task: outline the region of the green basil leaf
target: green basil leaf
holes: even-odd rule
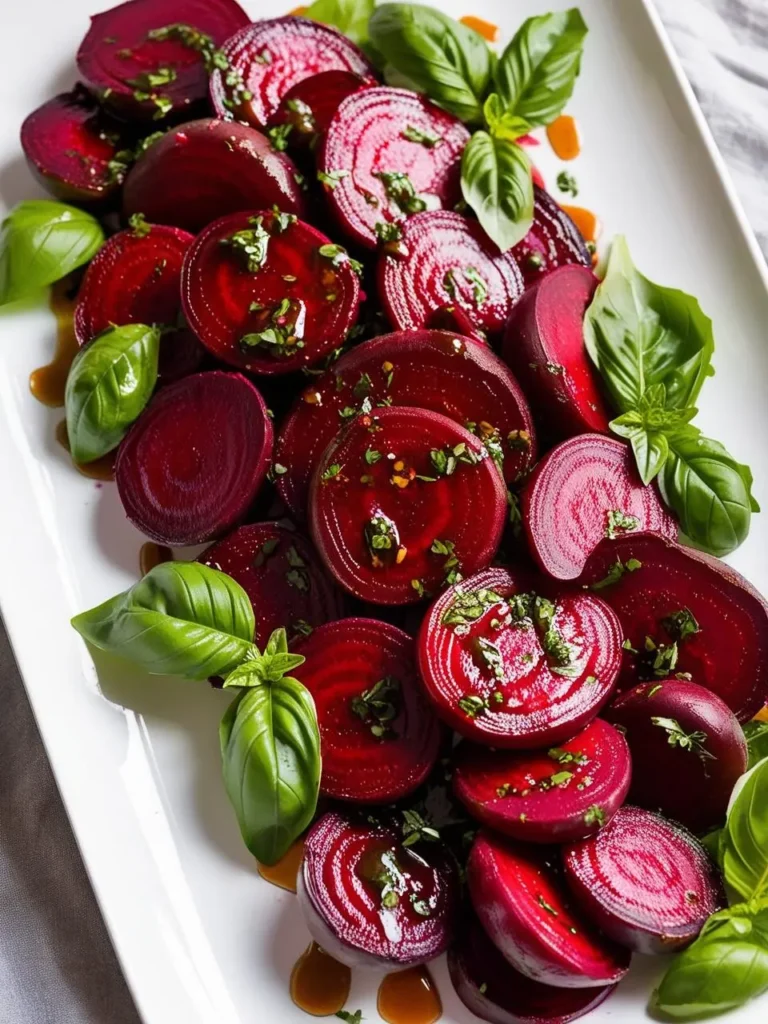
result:
[[[639,414],[629,413],[610,422],[609,426],[613,432],[629,440],[631,444],[639,473],[644,484],[649,484],[658,474],[666,462],[669,452],[669,446],[665,434],[658,431],[649,431],[644,426],[636,424],[633,418]]]
[[[720,867],[721,863],[722,847],[724,835],[724,828],[719,828],[711,831],[699,839],[701,843],[714,863]]]
[[[167,562],[157,566],[131,588],[98,606],[73,618],[72,625],[90,644],[130,660],[152,674],[171,674],[201,680],[211,675],[228,675],[253,648],[254,615],[249,598],[241,586],[226,574],[196,562]]]
[[[368,23],[375,6],[375,0],[315,0],[303,13],[304,17],[335,27],[356,43],[361,44],[368,42]]]
[[[99,458],[116,447],[147,404],[156,384],[160,335],[159,329],[139,324],[108,328],[77,353],[67,379],[65,398],[68,436],[71,454],[75,462],[86,463]]]
[[[551,123],[561,113],[571,96],[580,67],[584,39],[588,30],[579,10],[572,8],[527,19],[507,47],[498,63],[495,76],[499,94],[510,112],[526,119],[532,125],[542,126]]]
[[[752,720],[744,725],[743,730],[747,741],[748,751],[748,770],[752,768],[760,761],[768,757],[768,722]]]
[[[62,278],[92,258],[104,242],[104,233],[98,221],[88,213],[69,205],[48,200],[27,200],[19,203],[8,213],[0,228],[0,305],[18,300]]]
[[[305,660],[304,656],[288,652],[287,636],[285,628],[280,628],[272,633],[262,655],[255,648],[248,654],[245,661],[238,666],[227,676],[223,687],[239,687],[260,685],[266,682],[276,682],[289,672],[303,664]]]
[[[532,126],[527,120],[507,110],[504,106],[500,97],[497,93],[493,93],[486,99],[483,109],[484,118],[488,126],[489,133],[496,138],[505,138],[513,141],[528,133]]]
[[[531,226],[533,218],[533,190],[530,161],[523,148],[516,143],[504,138],[495,138],[484,131],[477,131],[471,137],[463,152],[461,168],[461,186],[464,199],[473,209],[486,233],[503,252],[510,249],[525,237]]]
[[[736,894],[743,900],[760,899],[768,895],[768,759],[764,759],[738,781],[728,812],[722,845],[722,867],[728,891]]]

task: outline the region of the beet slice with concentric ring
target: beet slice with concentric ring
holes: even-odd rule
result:
[[[414,639],[405,632],[385,622],[364,618],[348,618],[319,627],[293,648],[307,659],[301,669],[301,680],[312,695],[316,705],[321,738],[322,767],[321,792],[329,797],[361,803],[389,803],[406,796],[425,781],[438,757],[442,731],[422,691],[415,661]]]
[[[516,970],[535,981],[563,988],[580,988],[615,984],[627,973],[630,953],[602,935],[579,911],[564,880],[557,849],[553,847],[532,847],[482,830],[474,841],[467,865],[467,880],[473,908],[489,937]]]
[[[453,937],[460,890],[456,863],[443,843],[419,841],[417,845],[403,845],[403,832],[396,822],[348,812],[331,811],[318,820],[306,836],[303,863],[298,876],[297,896],[311,935],[323,949],[348,966],[396,970],[427,962],[443,954]]]
[[[347,70],[328,70],[299,81],[284,96],[277,111],[270,120],[270,127],[285,126],[285,142],[289,148],[308,146],[314,148],[326,131],[342,102],[349,96],[377,84],[376,80]]]
[[[525,749],[557,744],[574,735],[596,716],[611,693],[620,665],[622,635],[618,619],[605,602],[588,593],[572,592],[550,601],[541,593],[541,582],[494,567],[462,581],[443,593],[433,604],[422,624],[418,641],[418,657],[422,678],[438,714],[456,731],[477,742],[495,747]]]
[[[256,387],[241,374],[213,371],[191,375],[158,391],[120,445],[115,468],[116,485],[128,519],[145,535],[162,544],[179,546],[203,543],[225,534],[245,515],[266,474],[272,452],[273,432],[265,404]]]
[[[532,421],[524,395],[503,363],[488,348],[451,333],[436,331],[397,332],[367,341],[348,352],[324,375],[314,380],[300,395],[280,429],[275,452],[278,491],[294,514],[301,516],[305,514],[310,479],[316,463],[343,423],[360,411],[385,403],[429,409],[447,415],[479,436],[503,465],[504,478],[510,483],[525,474],[536,458],[536,444]]]
[[[629,791],[632,769],[628,744],[620,731],[601,719],[594,719],[586,728],[558,746],[530,752],[493,750],[467,742],[460,744],[454,755],[453,791],[474,818],[491,828],[519,840],[536,843],[558,843],[574,841],[595,833],[622,805]]]
[[[310,490],[310,521],[315,544],[330,571],[347,591],[362,599],[381,604],[407,604],[435,593],[459,573],[472,573],[488,564],[497,550],[506,517],[506,489],[497,468],[479,438],[441,414],[410,407],[385,407],[357,417],[330,445],[318,463]]]
[[[360,298],[359,282],[345,251],[312,226],[278,211],[231,214],[212,223],[197,236],[184,261],[181,288],[184,313],[191,327],[213,355],[239,368],[262,374],[285,374],[317,362],[343,342],[357,315]]]
[[[523,522],[530,551],[543,571],[556,579],[569,580],[577,578],[583,570],[590,554],[604,538],[615,539],[630,531],[641,530],[654,531],[673,539],[678,535],[675,521],[662,504],[655,485],[644,486],[638,474],[631,450],[626,443],[598,434],[585,434],[562,442],[541,460],[525,484],[521,493]]]
[[[678,824],[650,811],[627,805],[619,810],[610,823],[596,835],[564,848],[563,855],[567,882],[583,910],[605,934],[633,950],[642,953],[668,953],[684,947],[694,940],[707,918],[721,907],[721,886],[714,866],[704,849],[694,836]]]
[[[459,120],[413,91],[379,86],[359,92],[342,102],[328,128],[318,160],[319,178],[325,184],[327,201],[341,229],[360,245],[374,249],[387,230],[396,230],[405,217],[423,211],[455,206],[460,198],[460,170],[461,154],[469,138],[469,132]]]
[[[542,276],[564,265],[577,264],[591,267],[591,256],[581,235],[573,222],[551,195],[544,189],[534,184],[534,213],[532,226],[525,238],[505,255],[520,268],[526,288],[537,282]]]

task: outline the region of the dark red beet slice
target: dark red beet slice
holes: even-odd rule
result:
[[[98,98],[122,117],[150,120],[163,118],[171,113],[181,113],[206,97],[208,77],[201,50],[220,44],[250,20],[235,0],[130,0],[91,18],[91,25],[77,52],[78,71]],[[198,31],[191,33],[170,32],[162,39],[153,39],[150,34],[170,26],[188,27]],[[211,37],[206,42],[201,35]]]
[[[329,811],[312,828],[306,837],[303,864],[298,877],[297,895],[309,929],[314,939],[331,955],[350,966],[373,967],[390,971],[430,961],[444,952],[451,941],[459,895],[458,875],[455,863],[442,843],[419,841],[416,846],[404,846],[402,831],[396,824],[377,824],[373,818]]]
[[[457,573],[473,573],[490,562],[501,539],[506,509],[506,493],[503,481],[486,449],[474,435],[445,416],[423,409],[397,407],[377,409],[354,420],[328,448],[317,465],[310,492],[310,517],[313,536],[323,560],[342,586],[355,596],[381,604],[406,604],[436,592]]]
[[[161,339],[158,367],[158,384],[165,385],[174,382],[199,370],[206,354],[205,350],[193,332],[187,328],[180,328],[164,334]]]
[[[125,217],[141,211],[149,221],[175,225],[196,233],[217,218],[239,211],[276,207],[286,213],[302,214],[304,206],[302,194],[296,179],[296,169],[288,157],[274,150],[265,136],[246,125],[206,118],[186,123],[170,131],[150,147],[130,171],[124,186],[123,207]]]
[[[498,751],[464,742],[455,751],[453,782],[454,791],[473,817],[492,828],[517,839],[538,843],[570,842],[595,833],[622,805],[629,789],[632,769],[627,742],[619,731],[600,719],[595,719],[582,731],[558,747],[532,752]]]
[[[674,539],[677,535],[677,524],[664,507],[654,485],[644,486],[637,473],[631,449],[626,443],[597,434],[586,434],[562,442],[541,460],[522,490],[522,510],[524,527],[530,550],[542,570],[557,579],[569,580],[580,576],[590,554],[604,538],[615,539],[632,530],[654,531]]]
[[[571,219],[547,191],[534,185],[534,217],[532,226],[527,236],[507,254],[508,258],[516,263],[522,274],[526,288],[535,283],[543,275],[559,267],[570,264],[580,264],[590,268],[592,259],[581,235]]]
[[[442,731],[422,691],[416,667],[413,637],[388,623],[366,618],[349,618],[322,626],[293,648],[307,658],[299,675],[315,700],[321,737],[322,765],[321,792],[330,797],[362,803],[387,803],[407,795],[426,779],[438,756]]]
[[[671,952],[687,945],[696,937],[707,918],[720,907],[721,894],[715,868],[700,843],[681,826],[649,811],[626,805],[619,810],[610,823],[596,835],[564,848],[564,863],[568,884],[584,910],[604,933],[631,949],[643,953]]]
[[[300,82],[321,72],[336,70],[348,71],[367,79],[375,73],[361,50],[337,30],[306,18],[288,16],[259,21],[241,28],[221,47],[233,71],[214,70],[211,76],[210,93],[215,110],[220,117],[234,117],[258,128],[268,124],[288,91]]]
[[[428,324],[429,328],[456,332],[463,336],[485,345],[488,343],[487,334],[474,325],[463,308],[455,303],[440,306],[430,317]]]
[[[310,145],[314,147],[327,129],[339,106],[348,96],[376,84],[376,80],[347,70],[328,70],[299,81],[285,95],[270,122],[273,126],[288,125],[286,140],[290,147]]]
[[[386,335],[361,344],[342,357],[330,370],[306,388],[281,426],[274,460],[280,468],[277,478],[279,492],[296,516],[305,514],[310,477],[324,448],[334,439],[340,425],[362,408],[376,407],[381,403],[431,409],[467,426],[493,448],[503,465],[505,479],[510,483],[525,473],[537,458],[532,421],[524,395],[503,363],[487,348],[450,333],[434,331],[412,331]]]
[[[695,832],[703,832],[724,817],[735,781],[747,770],[747,744],[737,718],[718,696],[698,684],[682,680],[669,679],[641,684],[622,696],[608,711],[609,718],[625,731],[633,762],[632,802],[660,812],[679,821]]]
[[[260,374],[285,374],[318,361],[343,342],[356,317],[360,298],[359,281],[343,249],[334,245],[314,227],[281,213],[263,211],[250,214],[237,212],[214,222],[200,233],[186,255],[182,276],[182,297],[184,312],[191,327],[213,355],[232,365]]]
[[[239,374],[215,371],[192,375],[158,391],[119,447],[114,476],[127,517],[147,536],[160,543],[175,546],[198,544],[221,536],[241,519],[248,509],[266,473],[272,451],[273,431],[263,399],[253,384]]]
[[[477,742],[498,747],[526,749],[553,745],[571,737],[595,717],[610,695],[620,664],[622,636],[618,620],[606,603],[585,592],[568,593],[551,605],[544,599],[534,600],[535,582],[494,567],[461,582],[441,595],[432,606],[421,627],[418,644],[420,672],[438,714],[457,731]]]
[[[462,122],[411,90],[380,87],[359,92],[342,103],[328,128],[318,162],[320,180],[325,183],[328,202],[341,228],[360,245],[375,249],[379,240],[377,224],[387,226],[422,211],[454,206],[460,199],[460,156],[470,136]]]
[[[751,584],[722,561],[654,534],[642,533],[603,541],[591,557],[579,582],[594,588],[617,613],[626,642],[619,687],[626,689],[641,681],[657,681],[678,672],[719,695],[742,723],[751,719],[768,701],[768,608],[763,598]],[[682,630],[678,623],[691,616],[699,631]]]
[[[536,848],[507,840],[490,832],[481,831],[474,842],[467,865],[467,878],[472,905],[488,935],[512,966],[532,980],[564,988],[578,988],[616,984],[627,971],[630,959],[628,952],[602,936],[578,911],[564,881],[557,851],[553,848]]]

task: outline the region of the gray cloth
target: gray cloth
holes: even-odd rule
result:
[[[4,634],[0,631],[0,1024],[136,1024],[138,1019],[96,906]],[[764,250],[768,254],[768,192],[761,173],[768,164],[768,0],[656,0],[733,176],[742,200]]]

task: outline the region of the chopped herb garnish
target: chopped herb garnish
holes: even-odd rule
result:
[[[475,267],[469,266],[463,272],[465,277],[472,287],[472,294],[475,305],[479,307],[484,303],[488,295],[488,289],[486,283]]]
[[[373,390],[373,383],[369,373],[363,373],[353,387],[353,393],[357,398],[361,399],[370,394]]]
[[[687,638],[700,632],[700,627],[698,622],[688,608],[684,608],[662,620],[662,624],[670,636],[676,641],[681,642]]]
[[[326,172],[320,171],[316,172],[318,180],[329,189],[334,190],[342,180],[348,176],[350,172],[347,170],[334,170]]]
[[[342,246],[331,243],[319,246],[318,251],[321,256],[330,260],[334,266],[338,267],[347,262],[353,271],[359,275],[362,271],[362,264],[358,261],[350,258],[346,250]]]
[[[398,222],[387,222],[377,221],[374,228],[377,238],[381,241],[388,244],[399,242],[402,238],[402,228]]]
[[[270,538],[263,543],[254,559],[253,565],[257,568],[261,567],[266,561],[276,550],[280,543],[280,538]]]
[[[415,126],[409,124],[401,133],[402,137],[410,141],[421,144],[428,148],[433,148],[441,143],[442,137],[438,135],[426,132]]]
[[[396,561],[398,552],[400,548],[399,532],[394,521],[380,511],[368,520],[364,527],[364,536],[374,567],[378,568],[386,563],[390,564]]]
[[[699,730],[687,734],[677,720],[672,718],[652,716],[651,721],[654,725],[664,729],[667,733],[669,746],[675,747],[695,753],[703,760],[715,760],[715,756],[703,746],[707,739],[707,733]]]
[[[547,912],[554,916],[559,916],[558,911],[548,903],[542,895],[538,893],[537,899],[539,906]]]
[[[263,224],[263,220],[261,216],[249,218],[249,223],[252,227],[238,231],[227,238],[221,239],[220,244],[231,248],[245,266],[249,272],[254,273],[260,270],[265,264],[270,236]]]
[[[487,588],[483,588],[475,591],[465,592],[457,592],[455,597],[442,616],[441,623],[446,626],[465,627],[482,617],[489,610],[497,604],[502,604],[505,600],[496,592]]]
[[[362,1012],[362,1010],[358,1009],[354,1012],[350,1012],[343,1009],[336,1012],[334,1015],[346,1022],[346,1024],[361,1024],[361,1022],[364,1018]]]
[[[563,170],[558,173],[556,180],[559,190],[564,193],[569,194],[575,198],[578,194],[578,186],[575,177],[567,171]]]
[[[426,591],[422,581],[418,579],[411,579],[410,583],[411,587],[417,594],[421,599],[426,595]]]
[[[287,101],[286,105],[288,110],[292,115],[291,122],[302,135],[312,135],[316,130],[316,122],[312,109],[307,103],[300,99],[296,98],[292,98]]]
[[[133,79],[127,80],[127,84],[133,86],[141,92],[150,92],[158,87],[169,84],[175,80],[177,76],[176,70],[168,66],[162,66],[153,71],[143,71]]]
[[[313,628],[305,619],[297,619],[291,624],[290,631],[293,636],[300,636],[305,637],[311,635]]]
[[[395,171],[375,172],[375,176],[381,179],[388,197],[406,214],[414,214],[426,210],[427,206],[426,201],[417,194],[414,187],[407,174]]]
[[[341,466],[337,462],[331,465],[322,473],[321,478],[322,481],[328,481],[337,478],[341,471]]]
[[[370,448],[366,450],[364,457],[365,461],[368,465],[373,465],[377,463],[381,458],[381,452]]]
[[[610,539],[614,539],[619,535],[619,531],[624,532],[638,529],[640,525],[640,521],[636,516],[629,515],[618,509],[607,510],[607,524],[605,532],[605,536]]]
[[[428,902],[422,899],[414,898],[415,894],[412,894],[411,899],[411,903],[415,912],[421,916],[426,917],[431,916],[431,909]]]
[[[663,688],[661,684],[657,684],[652,686],[648,692],[646,696],[650,698],[656,695]]]
[[[143,213],[137,212],[129,217],[129,225],[133,232],[138,237],[144,237],[149,234],[151,230],[151,225],[147,222]]]
[[[440,833],[429,820],[414,810],[402,810],[403,819],[402,830],[404,839],[402,845],[407,848],[422,840],[430,842],[440,841]]]
[[[547,753],[548,757],[560,764],[564,764],[573,763],[577,765],[584,765],[588,763],[588,759],[582,752],[574,752],[568,751],[563,748],[554,747],[549,749]]]
[[[677,665],[679,653],[677,642],[670,644],[656,644],[652,637],[648,636],[644,642],[644,649],[641,655],[641,662],[638,666],[638,672],[642,679],[660,679],[665,678],[673,673]]]
[[[482,712],[488,708],[488,704],[487,700],[475,694],[466,694],[458,700],[458,706],[469,718],[474,719]]]
[[[483,456],[477,454],[468,447],[466,443],[461,442],[455,446],[442,450],[434,449],[430,451],[430,460],[435,473],[439,476],[449,476],[454,473],[459,463],[474,465],[481,461]]]
[[[483,637],[476,637],[472,645],[474,650],[481,662],[493,675],[498,680],[503,681],[506,677],[503,658],[502,654],[498,646],[491,641]],[[503,700],[503,693],[500,698]]]
[[[593,804],[588,808],[583,817],[585,825],[590,826],[596,824],[600,827],[604,826],[606,819],[605,812],[598,804]]]
[[[267,129],[267,133],[273,149],[279,152],[283,152],[287,149],[289,137],[293,129],[293,125],[287,122]]]
[[[596,591],[603,589],[618,582],[623,577],[625,573],[630,573],[635,571],[642,567],[642,563],[636,559],[630,558],[626,563],[622,563],[620,559],[617,559],[610,568],[606,576],[601,580],[591,585],[589,589]]]
[[[308,571],[304,568],[295,567],[289,570],[285,575],[286,580],[289,585],[302,592],[307,592],[310,588],[310,581]]]
[[[391,724],[400,712],[401,688],[399,680],[392,676],[385,676],[360,695],[351,699],[350,706],[353,713],[369,726],[371,733],[378,738],[389,738],[393,736]]]

